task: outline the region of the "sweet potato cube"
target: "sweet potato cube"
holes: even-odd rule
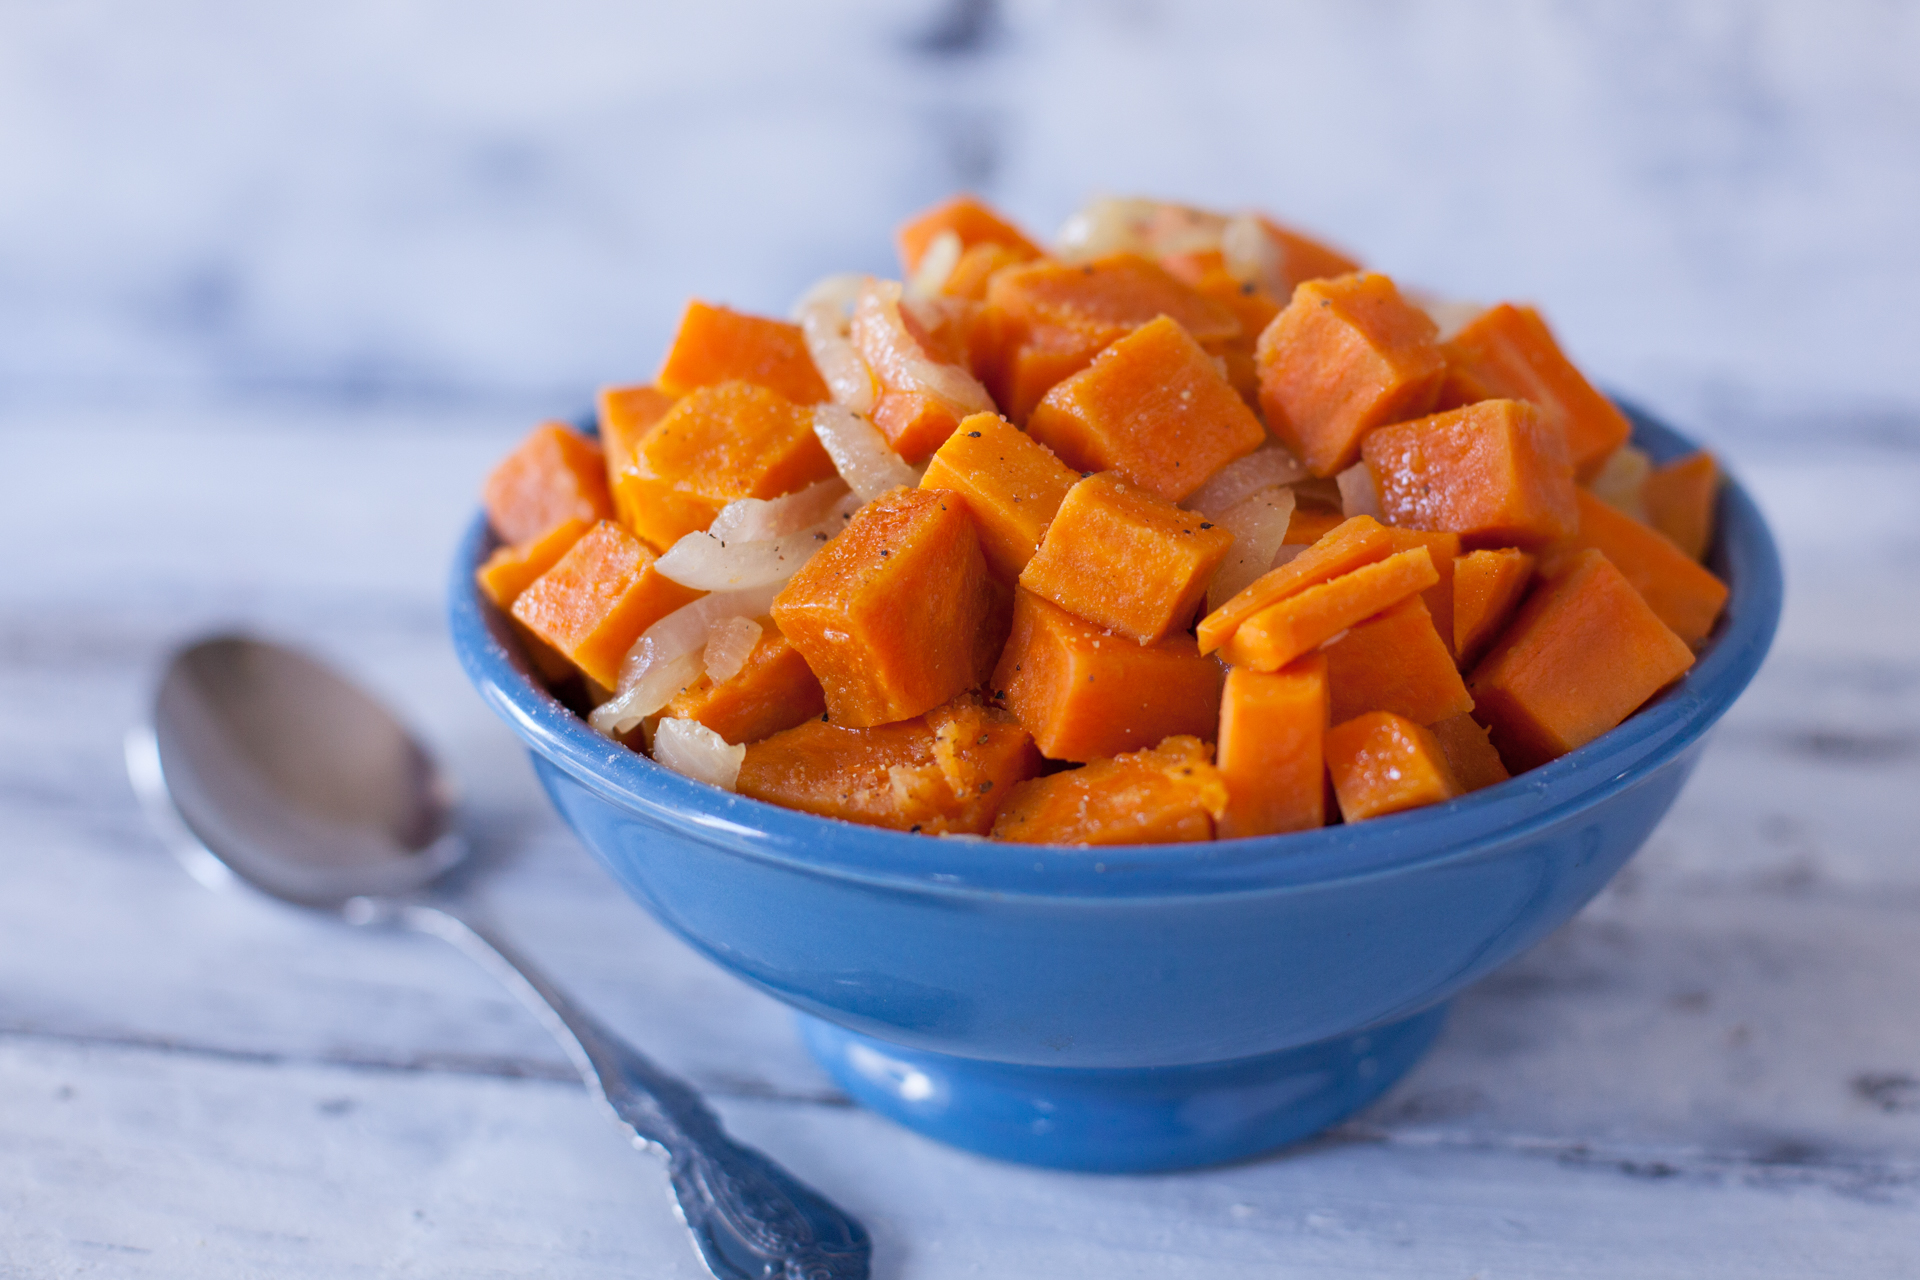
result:
[[[1312,545],[1348,519],[1343,510],[1301,499],[1296,494],[1296,505],[1282,545]]]
[[[1429,726],[1442,748],[1450,768],[1464,792],[1472,792],[1505,780],[1511,776],[1491,742],[1487,730],[1466,713],[1439,720]]]
[[[959,195],[922,212],[899,227],[895,234],[896,245],[905,274],[912,275],[935,238],[944,232],[951,232],[958,238],[963,252],[982,246],[995,246],[1020,261],[1044,257],[1042,250],[1013,224],[987,205],[971,195]]]
[[[536,539],[558,524],[575,519],[594,522],[614,515],[608,492],[604,457],[599,445],[562,424],[546,422],[532,433],[490,473],[483,488],[483,502],[493,529],[504,543],[517,544]]]
[[[1542,552],[1542,570],[1552,575],[1585,548],[1599,549],[1637,590],[1658,617],[1688,644],[1698,644],[1710,633],[1729,595],[1727,586],[1656,529],[1644,525],[1583,490],[1578,494],[1579,527],[1574,536]]]
[[[763,634],[737,674],[717,684],[704,675],[668,703],[661,716],[696,720],[732,744],[753,743],[821,715],[826,707],[820,683],[799,653],[768,620],[763,626]]]
[[[822,683],[831,720],[848,727],[865,727],[907,719],[942,704],[976,683],[980,629],[988,622],[993,593],[972,520],[963,503],[937,490],[897,489],[870,502],[783,587],[772,608],[775,621]]]
[[[672,345],[655,381],[661,391],[678,398],[697,389],[742,380],[766,388],[800,405],[814,404],[829,399],[829,391],[814,365],[799,325],[752,315],[694,300],[689,302]]]
[[[1657,692],[1692,667],[1695,655],[1684,640],[1672,631],[1601,551],[1590,548],[1577,552],[1529,598],[1493,650],[1474,669],[1468,682],[1476,703],[1475,717],[1490,728],[1492,740],[1509,768],[1521,771],[1558,758],[1614,728]]]
[[[703,594],[660,575],[654,567],[655,555],[646,545],[612,520],[602,520],[580,537],[560,559],[520,594],[510,609],[513,617],[575,664],[587,676],[605,688],[617,687],[620,664],[630,648],[648,626]]]
[[[1372,428],[1425,414],[1432,406],[1446,368],[1433,323],[1423,311],[1404,300],[1388,276],[1362,273],[1301,283],[1289,303],[1260,336],[1257,351],[1261,401],[1268,428],[1298,453],[1316,476],[1330,476],[1352,465],[1359,456],[1361,438]]]
[[[1378,429],[1367,436],[1362,450],[1388,523],[1402,527],[1456,532],[1467,547],[1538,546],[1569,535],[1578,525],[1575,488],[1562,434],[1556,426],[1542,421],[1533,405],[1517,400],[1491,400]]]
[[[537,538],[515,545],[501,545],[476,572],[476,581],[482,591],[496,607],[506,611],[529,585],[550,569],[592,526],[587,520],[569,519],[553,527]]]
[[[993,278],[998,272],[1033,260],[1034,256],[998,243],[980,243],[967,247],[940,290],[942,295],[979,302],[986,299]]]
[[[1232,665],[1273,671],[1333,639],[1364,620],[1434,585],[1439,580],[1426,547],[1417,547],[1289,595],[1244,620],[1220,648],[1221,656]]]
[[[1086,471],[1116,470],[1135,484],[1175,503],[1185,498],[1224,465],[1251,452],[1266,440],[1265,430],[1199,344],[1171,318],[1161,316],[1111,343],[1086,368],[1055,385],[1029,414],[1027,430],[1075,469]]]
[[[1080,768],[1025,782],[1016,787],[992,828],[994,837],[1019,843],[1097,845],[1172,843],[1212,839],[1215,822],[1225,814],[1228,801],[1227,785],[1209,759],[1209,750],[1197,737],[1171,737],[1154,748],[1103,759]]]
[[[834,465],[812,430],[812,410],[763,387],[740,380],[698,389],[684,397],[643,436],[633,462],[622,472],[623,517],[638,535],[663,550],[688,533],[706,529],[724,505],[742,497],[773,498],[835,475]]]
[[[966,418],[932,457],[919,487],[960,494],[972,516],[989,566],[1006,581],[1016,578],[1032,557],[1061,504],[1079,477],[1045,447],[995,414],[979,414]]]
[[[1021,586],[1098,625],[1151,645],[1189,624],[1205,594],[1208,581],[1232,545],[1232,534],[1109,471],[1078,481],[1063,500],[1038,549],[1019,576]]]
[[[1533,308],[1502,304],[1483,312],[1443,344],[1448,371],[1438,407],[1454,408],[1489,399],[1517,399],[1536,404],[1543,420],[1562,429],[1574,469],[1582,478],[1591,475],[1631,434],[1630,422],[1609,400],[1598,392],[1564,354],[1541,317]]]
[[[1536,558],[1514,547],[1471,552],[1458,557],[1454,563],[1453,586],[1453,650],[1460,668],[1470,668],[1504,628],[1532,582]]]
[[[1720,478],[1718,465],[1712,455],[1702,451],[1652,470],[1641,493],[1652,525],[1695,561],[1703,559],[1712,542]]]
[[[1453,774],[1441,745],[1431,730],[1389,712],[1372,712],[1335,725],[1326,736],[1327,765],[1344,820],[1354,822],[1449,800],[1463,794],[1463,788]]]
[[[1423,725],[1470,711],[1474,703],[1421,597],[1413,596],[1351,627],[1344,636],[1325,646],[1333,721],[1342,723],[1368,711],[1389,711]]]
[[[1360,271],[1360,264],[1344,253],[1310,236],[1261,216],[1258,221],[1269,240],[1279,251],[1279,274],[1282,282],[1289,291],[1304,281],[1342,276]]]
[[[1196,631],[1201,652],[1211,652],[1225,642],[1242,622],[1285,597],[1344,575],[1362,566],[1383,560],[1397,551],[1393,533],[1368,516],[1361,515],[1340,522],[1293,559],[1261,576],[1202,620]]]
[[[1426,590],[1422,596],[1439,637],[1448,653],[1452,654],[1453,586],[1454,562],[1462,550],[1459,535],[1445,531],[1428,531],[1389,527],[1388,531],[1395,551],[1403,551],[1422,545],[1427,547],[1439,577],[1437,584]]]
[[[1190,638],[1180,634],[1146,647],[1127,637],[1101,629],[1027,591],[1016,589],[1011,633],[990,682],[991,696],[1019,719],[1048,758],[1083,762],[1151,745],[1170,735],[1210,735],[1220,712],[1221,664],[1200,654]]]
[[[1228,787],[1228,806],[1216,830],[1219,838],[1267,835],[1321,827],[1325,822],[1324,736],[1330,723],[1327,661],[1321,654],[1310,654],[1271,674],[1238,667],[1228,671],[1221,699],[1216,763]]]
[[[636,531],[634,514],[641,495],[625,480],[638,456],[641,442],[647,433],[674,406],[674,399],[650,385],[602,389],[598,402],[598,418],[602,446],[605,454],[607,478],[616,517],[631,531]]]

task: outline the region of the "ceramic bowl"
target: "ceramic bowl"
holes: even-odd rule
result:
[[[1067,848],[909,835],[796,813],[691,781],[599,736],[532,679],[508,623],[474,588],[473,569],[495,545],[482,516],[472,521],[452,569],[450,629],[460,660],[483,697],[522,738],[557,809],[623,887],[667,927],[723,968],[796,1008],[808,1047],[850,1096],[913,1129],[970,1150],[1037,1165],[1104,1171],[1164,1169],[1237,1159],[1303,1138],[1345,1117],[1392,1086],[1434,1041],[1449,998],[1561,926],[1621,868],[1664,815],[1700,757],[1709,730],[1756,673],[1776,628],[1783,590],[1775,544],[1750,496],[1728,481],[1711,565],[1732,587],[1727,611],[1693,671],[1620,727],[1554,763],[1442,806],[1313,832],[1193,845]],[[1692,449],[1680,435],[1636,412],[1636,441],[1659,461]]]

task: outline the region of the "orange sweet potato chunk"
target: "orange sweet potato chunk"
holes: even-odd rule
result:
[[[1474,703],[1421,597],[1415,595],[1350,628],[1343,637],[1325,646],[1333,721],[1342,723],[1368,711],[1389,711],[1425,726],[1470,711]]]
[[[1017,784],[1034,775],[1042,763],[1025,731],[1004,717],[963,701],[903,721],[861,729],[813,719],[748,746],[735,788],[741,794],[801,811],[904,831],[985,835]]]
[[[1652,525],[1695,561],[1703,559],[1712,542],[1720,477],[1718,465],[1711,454],[1701,451],[1652,470],[1641,493]]]
[[[1631,424],[1567,359],[1540,315],[1532,308],[1502,303],[1479,315],[1444,344],[1448,372],[1438,407],[1453,408],[1488,399],[1526,400],[1536,405],[1545,421],[1562,429],[1574,469],[1584,479],[1630,438]]]
[[[997,243],[979,243],[967,248],[939,291],[944,296],[982,302],[986,299],[994,276],[1000,271],[1033,260],[1033,256]]]
[[[1420,547],[1388,557],[1285,597],[1242,622],[1220,648],[1221,657],[1232,665],[1272,671],[1325,643],[1369,617],[1434,585],[1439,580],[1426,547]]]
[[[1029,592],[1016,589],[1011,632],[989,685],[994,700],[1016,716],[1048,758],[1084,762],[1148,746],[1172,735],[1206,735],[1213,731],[1220,708],[1222,670],[1218,662],[1201,655],[1189,637],[1177,635],[1147,646],[1095,626]]]
[[[1643,524],[1583,490],[1578,493],[1579,527],[1574,536],[1547,549],[1542,555],[1542,570],[1552,575],[1586,548],[1598,549],[1623,574],[1662,621],[1691,646],[1705,640],[1729,597],[1727,586],[1657,530]]]
[[[605,388],[598,397],[598,419],[609,487],[616,518],[631,531],[636,532],[634,513],[641,496],[624,480],[637,458],[641,441],[652,427],[672,409],[675,400],[651,385]]]
[[[575,664],[587,676],[603,687],[616,688],[621,661],[643,631],[661,618],[703,594],[664,577],[654,569],[655,555],[646,545],[612,520],[602,520],[585,533],[557,562],[519,595],[510,609],[513,617]]]
[[[796,403],[806,405],[828,400],[829,393],[812,360],[799,325],[741,313],[695,300],[688,304],[677,333],[655,381],[660,390],[677,398],[698,389],[732,381],[744,381],[766,388]]]
[[[1241,623],[1282,599],[1388,557],[1396,552],[1394,533],[1364,514],[1339,522],[1304,551],[1285,564],[1266,573],[1204,618],[1196,629],[1201,652],[1211,652],[1227,641]]]
[[[1019,575],[1020,585],[1083,618],[1149,645],[1189,625],[1213,574],[1232,545],[1232,534],[1109,471],[1078,481],[1063,500],[1036,553]]]
[[[780,592],[773,605],[773,619],[821,681],[832,721],[850,727],[866,727],[911,718],[947,701],[978,681],[979,631],[988,623],[993,603],[992,586],[972,520],[963,502],[940,491],[902,488],[862,506],[842,532],[820,549]]]
[[[1325,824],[1324,736],[1330,723],[1328,659],[1313,653],[1271,674],[1238,667],[1228,671],[1221,699],[1216,764],[1228,788],[1228,805],[1218,824],[1218,838],[1257,836],[1317,828]]]
[[[695,719],[731,744],[752,743],[820,716],[826,708],[822,688],[803,658],[768,619],[763,624],[763,634],[739,672],[717,685],[704,675],[674,698],[662,711],[662,716]]]
[[[1296,493],[1296,505],[1283,541],[1285,545],[1312,545],[1348,519],[1342,510],[1302,499]]]
[[[1517,400],[1491,400],[1372,431],[1361,448],[1388,523],[1408,528],[1456,532],[1467,547],[1542,545],[1572,533],[1579,521],[1572,472],[1559,428],[1542,420],[1533,405]]]
[[[614,515],[607,487],[605,460],[599,445],[562,424],[545,423],[534,431],[490,473],[483,487],[483,502],[493,529],[504,543],[517,544],[536,539],[558,524],[575,519],[594,522]]]
[[[1577,552],[1529,598],[1494,649],[1474,668],[1468,683],[1476,703],[1475,718],[1488,726],[1493,742],[1509,768],[1520,771],[1548,762],[1589,742],[1618,725],[1648,699],[1691,667],[1695,658],[1687,643],[1670,629],[1601,551],[1590,548]]]
[[[1511,776],[1491,742],[1487,730],[1466,713],[1439,720],[1429,726],[1442,748],[1450,768],[1464,792],[1472,792],[1505,780]]]
[[[1289,304],[1260,335],[1257,350],[1261,402],[1268,428],[1298,453],[1316,476],[1330,476],[1352,465],[1359,455],[1361,438],[1374,427],[1422,415],[1432,407],[1446,369],[1433,324],[1423,311],[1404,300],[1388,276],[1363,273],[1301,283]]]
[[[496,607],[506,611],[529,585],[550,569],[593,526],[586,520],[569,519],[553,527],[537,538],[517,545],[501,545],[476,572],[476,580],[482,591]]]
[[[962,194],[918,214],[899,227],[895,234],[896,244],[905,274],[910,275],[917,269],[923,256],[938,235],[950,231],[958,237],[963,251],[992,245],[1021,262],[1044,256],[1042,250],[1012,223],[976,197]]]
[[[1533,578],[1536,558],[1513,547],[1472,552],[1458,557],[1454,562],[1453,649],[1459,666],[1469,669],[1500,633],[1522,599]]]
[[[1360,264],[1344,253],[1312,237],[1262,216],[1258,220],[1269,239],[1280,252],[1279,272],[1286,288],[1291,289],[1306,281],[1330,278],[1355,273],[1361,270]]]
[[[638,535],[663,550],[688,533],[706,529],[724,505],[741,497],[773,498],[835,475],[834,465],[812,430],[812,410],[761,386],[742,380],[697,389],[681,399],[643,435],[633,461],[621,474],[622,514]]]
[[[1453,650],[1453,596],[1454,564],[1462,549],[1459,535],[1445,531],[1428,531],[1391,527],[1388,531],[1396,552],[1423,545],[1427,546],[1440,580],[1422,595],[1440,640],[1450,654]]]
[[[1335,725],[1326,736],[1326,760],[1344,820],[1354,822],[1449,800],[1465,792],[1448,764],[1443,748],[1431,730],[1390,712],[1372,712]]]
[[[1025,568],[1070,489],[1080,478],[1044,446],[994,413],[968,416],[932,457],[919,487],[958,493],[972,514],[987,562],[996,574],[1010,582]]]
[[[1028,417],[1027,430],[1073,468],[1084,471],[1117,470],[1134,484],[1179,503],[1227,463],[1250,453],[1266,440],[1266,431],[1200,345],[1172,319],[1162,315],[1110,344],[1086,368],[1052,387]]]
[[[992,828],[994,837],[1020,843],[1090,845],[1171,843],[1212,839],[1215,822],[1225,814],[1228,801],[1227,785],[1209,759],[1210,749],[1196,737],[1171,737],[1152,749],[1128,753],[1018,785]]]
[[[899,456],[916,465],[948,439],[962,417],[993,409],[990,397],[968,369],[968,339],[964,316],[942,300],[903,301],[898,283],[872,281],[859,293],[847,338],[872,374],[880,393],[870,418]]]

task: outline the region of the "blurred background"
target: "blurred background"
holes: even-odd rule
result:
[[[845,268],[895,272],[889,232],[908,213],[964,187],[1047,236],[1089,194],[1139,194],[1272,212],[1406,281],[1468,298],[1535,300],[1595,378],[1724,446],[1840,436],[1920,445],[1920,383],[1913,376],[1920,260],[1920,5],[1899,0],[1663,0],[1304,4],[1246,0],[837,0],[804,4],[334,0],[326,4],[10,0],[0,13],[0,413],[31,421],[37,406],[391,408],[504,422],[576,409],[599,383],[649,377],[688,295],[779,314],[812,277]]]

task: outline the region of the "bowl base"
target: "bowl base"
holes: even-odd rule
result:
[[[1396,1023],[1256,1058],[1213,1064],[1137,1069],[1078,1069],[1012,1065],[907,1049],[802,1014],[799,1019],[807,1047],[840,1086],[862,1105],[925,1135],[967,1150],[1024,1164],[1097,1172],[1139,1172],[1209,1165],[1248,1157],[1303,1139],[1343,1119],[1377,1097],[1406,1073],[1431,1045],[1445,1017],[1444,1004]]]

